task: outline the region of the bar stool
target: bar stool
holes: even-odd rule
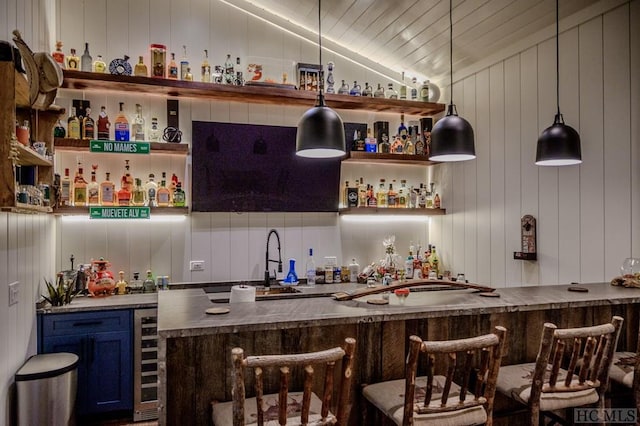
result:
[[[551,412],[568,408],[589,407],[604,408],[604,394],[608,386],[609,371],[623,321],[622,317],[614,316],[610,323],[580,328],[559,329],[552,323],[544,323],[539,351],[535,363],[520,364],[502,367],[498,376],[497,387],[499,392],[527,406],[530,413],[531,425],[538,426],[542,415],[564,424],[564,419]]]
[[[506,331],[504,327],[496,326],[493,333],[470,338],[446,341],[423,341],[417,336],[409,336],[409,351],[405,367],[405,378],[373,384],[364,387],[363,392],[364,397],[387,417],[398,425],[459,425],[492,424],[492,411],[498,373],[502,356]],[[420,351],[425,353],[427,362],[427,376],[417,377],[418,360]],[[442,360],[447,366],[445,376],[435,374],[436,368]],[[454,377],[459,377],[458,384],[454,382]]]
[[[346,337],[344,347],[336,347],[322,351],[306,353],[282,355],[245,356],[242,348],[232,348],[233,377],[232,401],[223,403],[213,402],[213,424],[219,426],[254,424],[259,426],[274,425],[347,425],[351,404],[351,383],[353,375],[353,358],[355,350],[355,339]],[[263,395],[264,370],[270,367],[277,367],[280,374],[279,394]],[[288,392],[291,371],[293,367],[303,368],[304,386],[303,392]],[[314,365],[324,364],[324,388],[321,400],[312,390],[314,371]],[[330,411],[333,392],[334,372],[336,362],[342,360],[340,381],[338,385],[338,399],[335,414]],[[247,368],[253,368],[255,376],[255,398],[245,399],[245,373]]]
[[[632,390],[633,398],[638,413],[640,413],[640,373],[636,374],[640,368],[640,329],[639,332],[639,338],[636,352],[624,351],[619,351],[615,352],[610,370],[610,380],[624,387]]]

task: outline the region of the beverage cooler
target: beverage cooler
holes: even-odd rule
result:
[[[158,362],[157,309],[151,308],[149,309],[135,309],[134,314],[134,349],[134,421],[158,419]]]

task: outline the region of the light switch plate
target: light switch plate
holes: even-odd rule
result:
[[[203,271],[204,269],[205,261],[201,260],[193,260],[191,261],[190,262],[190,271]]]
[[[11,306],[18,303],[19,297],[19,293],[20,283],[17,281],[10,284],[9,285],[9,296],[8,300],[9,302],[9,306]]]

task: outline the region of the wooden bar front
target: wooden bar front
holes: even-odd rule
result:
[[[164,328],[192,304],[185,301],[191,297],[177,303],[172,294],[159,296],[160,313],[167,302],[172,304],[174,319],[164,323],[160,320],[161,424],[180,424],[187,418],[192,425],[211,425],[211,401],[231,401],[231,349],[237,346],[245,349],[245,354],[294,353],[326,349],[341,344],[345,337],[356,337],[354,401],[349,424],[358,425],[361,421],[360,387],[364,384],[403,377],[408,336],[414,334],[428,340],[443,340],[468,337],[490,332],[497,325],[505,326],[508,332],[503,365],[534,361],[537,354],[543,322],[551,322],[560,327],[576,327],[609,322],[614,314],[625,318],[618,349],[636,350],[638,327],[637,305],[640,301],[640,289],[618,289],[606,284],[593,284],[591,297],[582,295],[573,303],[559,301],[552,291],[548,296],[552,302],[543,303],[527,296],[526,289],[501,289],[502,297],[486,307],[479,306],[444,309],[407,312],[372,308],[367,316],[367,307],[360,307],[362,302],[338,302],[327,298],[286,301],[260,302],[241,308],[253,311],[257,317],[245,313],[245,325],[230,326],[231,320],[204,317],[205,321],[221,322],[220,326],[208,329],[193,319],[181,330]],[[314,313],[309,306],[294,308],[301,317],[308,316],[310,320],[300,319],[294,321],[295,315],[288,313],[291,320],[287,324],[272,319],[277,302],[310,304],[314,300],[327,317],[325,321],[314,319]],[[518,297],[530,298],[531,304],[519,305],[509,300],[509,290],[524,290]],[[350,311],[342,320],[332,312],[327,312],[328,307],[341,311],[343,307]],[[598,297],[598,291],[617,293],[625,297]],[[265,392],[277,390],[277,382],[265,382]],[[352,316],[354,308],[363,310],[362,316]],[[566,286],[555,286],[554,290],[566,292]],[[478,294],[468,293],[465,298],[479,298]],[[248,396],[252,396],[252,384],[248,382]],[[300,382],[300,377],[293,377],[293,382]],[[255,321],[262,316],[263,322]]]

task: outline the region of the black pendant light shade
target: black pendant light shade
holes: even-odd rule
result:
[[[469,122],[457,114],[456,106],[453,102],[453,60],[452,60],[453,48],[452,0],[450,0],[450,74],[451,100],[447,110],[446,116],[436,122],[431,133],[431,142],[429,152],[429,159],[433,161],[450,162],[471,160],[476,158],[475,151],[473,128]]]
[[[536,165],[545,166],[559,166],[580,164],[582,162],[581,157],[581,146],[580,137],[577,131],[571,127],[565,124],[561,114],[556,114],[554,124],[543,131],[537,142]]]
[[[306,111],[299,121],[297,129],[296,140],[296,155],[309,158],[333,158],[345,155],[345,134],[342,120],[338,114],[332,109],[324,105],[323,96],[319,93],[317,105]]]
[[[342,120],[338,114],[332,109],[326,106],[324,102],[323,87],[324,77],[320,69],[317,101],[315,106],[304,113],[298,124],[296,138],[296,155],[309,158],[332,158],[344,156],[346,152],[346,146],[344,128]],[[322,66],[321,23],[321,0],[318,0],[318,34],[319,56],[320,66]]]
[[[556,89],[557,111],[553,125],[545,129],[538,139],[535,164],[541,166],[560,166],[580,164],[582,162],[581,155],[581,146],[580,137],[577,131],[564,123],[563,115],[560,113],[559,98],[559,2],[560,1],[556,0]]]
[[[437,121],[431,133],[430,160],[446,162],[470,160],[476,158],[474,142],[474,134],[473,129],[469,122],[462,117],[458,116],[455,105],[451,104],[448,107],[447,115],[443,118]]]

